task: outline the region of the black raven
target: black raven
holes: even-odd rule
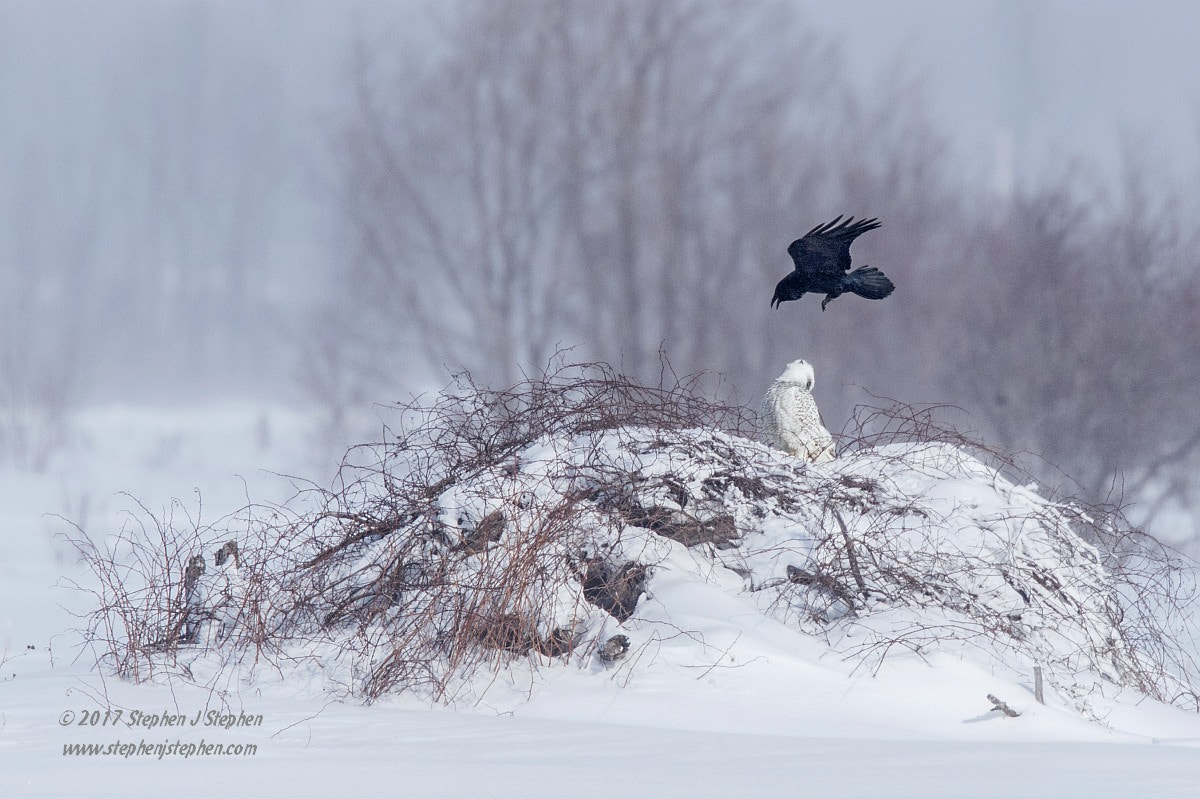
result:
[[[787,248],[795,264],[795,269],[777,284],[771,304],[773,308],[786,301],[797,300],[806,292],[827,294],[821,304],[823,312],[829,301],[848,291],[869,299],[882,299],[894,291],[894,285],[880,270],[865,265],[850,272],[851,261],[850,248],[852,241],[861,234],[882,226],[876,219],[862,220],[855,223],[852,216],[839,224],[840,216],[829,223],[815,227]]]

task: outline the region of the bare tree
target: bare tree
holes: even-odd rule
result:
[[[1193,310],[1200,288],[1193,238],[1184,235],[1172,205],[1151,203],[1142,171],[1131,170],[1123,199],[1111,206],[1073,196],[1070,185],[1015,198],[1004,217],[990,225],[979,224],[964,253],[958,291],[977,299],[970,326],[964,326],[941,378],[948,391],[972,411],[1007,448],[1032,450],[1078,479],[1090,495],[1155,503],[1183,488],[1168,477],[1200,451],[1193,397],[1200,391],[1200,370],[1192,354],[1200,341]]]
[[[786,267],[785,244],[814,215],[869,207],[867,201],[887,181],[907,192],[924,183],[934,157],[908,144],[936,139],[912,135],[909,91],[874,113],[865,113],[840,76],[836,48],[811,36],[783,3],[744,8],[682,1],[664,2],[458,4],[445,26],[436,61],[427,64],[388,54],[388,40],[360,45],[354,73],[355,111],[340,140],[345,217],[356,243],[355,269],[347,276],[349,313],[363,341],[386,359],[396,340],[415,336],[428,363],[470,367],[478,374],[506,381],[518,370],[540,366],[557,345],[583,344],[586,351],[647,379],[656,371],[662,346],[685,370],[716,369],[754,382],[793,355],[795,345],[763,322],[770,285]]]
[[[340,137],[342,211],[353,242],[337,326],[326,328],[325,359],[387,384],[418,367],[466,367],[484,381],[510,383],[518,373],[537,371],[558,346],[577,346],[579,356],[610,362],[637,379],[654,380],[663,349],[682,372],[723,372],[752,404],[784,363],[801,356],[819,364],[818,401],[835,429],[867,391],[908,401],[958,403],[976,426],[1008,448],[1032,450],[1079,479],[1094,499],[1116,491],[1178,499],[1193,490],[1185,468],[1200,450],[1193,398],[1200,386],[1195,352],[1200,340],[1192,309],[1200,293],[1195,236],[1185,214],[1132,157],[1122,194],[1106,202],[1073,174],[1000,203],[950,178],[945,144],[923,109],[921,81],[898,64],[877,88],[864,92],[848,84],[835,45],[812,36],[788,5],[669,2],[459,3],[442,19],[441,38],[422,60],[390,34],[360,45],[353,74],[356,100]],[[839,214],[879,216],[885,227],[856,245],[856,259],[885,269],[898,288],[885,302],[821,310],[803,302],[776,312],[767,308],[772,285],[791,268],[784,249],[802,230]]]
[[[525,57],[538,51],[538,28],[516,24],[528,13],[519,5],[482,7],[451,21],[455,56],[429,67],[429,73],[391,75],[365,43],[359,46],[355,70],[356,117],[346,131],[343,143],[347,213],[356,239],[358,261],[354,276],[355,313],[363,313],[368,343],[386,346],[387,337],[413,330],[428,360],[488,364],[505,376],[539,356],[550,340],[561,282],[565,231],[550,217],[557,209],[560,177],[555,173],[554,142],[545,115],[547,65]],[[511,25],[508,35],[497,35],[497,26]]]

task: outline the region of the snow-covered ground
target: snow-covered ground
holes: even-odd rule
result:
[[[817,639],[799,647],[795,630],[756,613],[718,589],[694,599],[695,617],[673,621],[704,634],[707,666],[687,667],[667,649],[699,646],[689,635],[644,646],[620,667],[587,669],[559,665],[534,674],[516,667],[475,705],[451,710],[404,697],[364,706],[323,693],[295,677],[222,682],[215,691],[178,684],[131,685],[96,672],[72,644],[84,597],[58,586],[64,580],[88,580],[70,548],[53,534],[66,528],[58,513],[96,534],[128,522],[138,499],[156,513],[180,498],[175,514],[190,513],[211,522],[251,501],[283,501],[296,492],[283,473],[322,480],[333,471],[310,448],[314,423],[302,412],[232,405],[186,412],[128,408],[95,409],[81,416],[74,444],[43,474],[0,472],[0,797],[177,795],[340,796],[372,791],[383,796],[911,796],[1194,797],[1200,785],[1200,717],[1150,701],[1097,700],[1098,725],[1063,707],[1033,701],[1031,679],[1017,679],[949,655],[889,658],[876,672],[832,656]],[[200,744],[255,748],[250,754],[199,754]],[[1023,713],[1012,719],[990,710],[989,692]],[[657,589],[663,601],[681,602],[669,592],[699,589],[682,583]],[[102,754],[63,754],[74,744],[97,744]]]

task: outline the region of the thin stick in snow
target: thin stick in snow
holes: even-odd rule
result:
[[[986,698],[994,704],[993,711],[998,710],[1002,712],[1007,716],[1012,717],[1018,717],[1020,713],[1012,709],[1004,702],[996,697],[992,694],[988,694]]]

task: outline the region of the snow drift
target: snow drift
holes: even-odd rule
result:
[[[874,667],[895,652],[963,657],[1009,675],[1026,675],[1040,665],[1055,700],[1087,713],[1095,693],[1126,688],[1194,709],[1197,698],[1187,661],[1165,623],[1183,589],[1165,552],[1110,513],[1040,497],[1033,486],[1017,485],[985,451],[911,413],[883,413],[892,429],[884,436],[857,435],[835,461],[814,466],[752,440],[745,411],[702,399],[693,382],[648,389],[595,365],[570,368],[498,393],[479,388],[465,379],[431,406],[401,408],[402,423],[379,444],[356,449],[334,490],[312,490],[318,510],[247,509],[239,529],[176,532],[161,522],[126,533],[91,555],[104,585],[90,631],[116,671],[138,678],[160,671],[193,675],[219,668],[316,668],[325,681],[369,700],[396,692],[414,692],[442,702],[480,693],[511,668],[605,670],[618,660],[635,665],[652,642],[683,636],[702,646],[671,651],[718,660],[721,648],[706,644],[772,619],[793,629],[797,646],[819,639],[823,652]],[[185,571],[198,553],[211,555],[226,539],[238,541],[235,583],[226,564],[218,573],[224,587],[201,607],[186,589]]]

